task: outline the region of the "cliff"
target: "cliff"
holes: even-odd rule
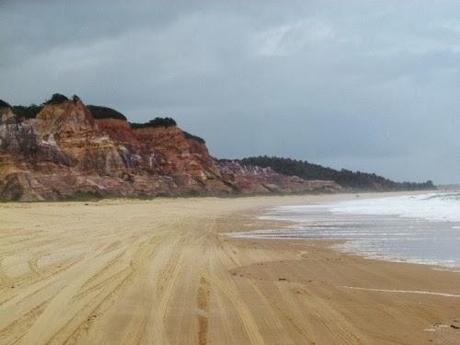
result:
[[[130,124],[123,115],[109,108],[92,106],[86,106],[77,96],[70,100],[63,96],[56,95],[42,106],[26,107],[12,107],[5,102],[0,102],[0,199],[29,201],[42,200],[54,200],[79,197],[131,196],[140,197],[191,195],[220,195],[266,193],[296,193],[316,191],[337,191],[340,187],[332,181],[309,181],[293,176],[286,176],[275,172],[271,169],[241,164],[237,161],[218,161],[210,155],[204,141],[181,130],[172,119],[166,123],[152,121],[146,124]]]

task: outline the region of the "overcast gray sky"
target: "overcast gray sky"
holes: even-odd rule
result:
[[[206,138],[212,155],[231,158],[263,154],[294,157],[331,166],[378,173],[399,180],[433,180],[438,183],[460,182],[460,1],[341,0],[301,1],[134,1],[0,0],[0,98],[14,104],[40,103],[55,92],[79,95],[86,103],[110,106],[122,112],[132,121],[145,121],[156,116],[173,116],[185,130]]]

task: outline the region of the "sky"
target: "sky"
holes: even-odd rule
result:
[[[143,122],[158,116],[173,116],[182,128],[205,139],[212,154],[220,158],[237,158],[264,154],[295,158],[338,168],[374,172],[399,181],[423,181],[431,179],[440,184],[460,183],[460,1],[361,0],[279,1],[194,1],[48,0],[0,0],[0,98],[12,104],[41,103],[56,92],[70,96],[77,93],[86,104],[105,105],[116,109],[135,122]]]

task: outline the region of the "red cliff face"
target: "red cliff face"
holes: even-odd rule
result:
[[[317,190],[337,190],[338,186],[331,182],[324,181],[314,182],[278,174],[269,169],[243,166],[237,161],[218,161],[209,155],[206,145],[201,140],[186,133],[176,126],[149,126],[133,129],[126,121],[119,119],[94,119],[90,111],[79,99],[53,104],[45,105],[35,118],[23,119],[16,115],[10,107],[0,108],[0,200],[52,200],[68,198],[94,196],[147,196],[170,195],[220,195],[241,193],[298,192]]]

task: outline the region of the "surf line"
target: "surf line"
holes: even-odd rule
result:
[[[356,290],[367,291],[377,292],[394,293],[418,294],[446,297],[460,298],[460,294],[453,294],[437,292],[420,290],[402,290],[382,289],[364,288],[360,287],[342,286],[341,287],[343,288]]]

